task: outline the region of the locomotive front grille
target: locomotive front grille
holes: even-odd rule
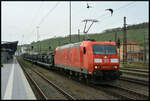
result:
[[[111,66],[102,66],[102,68],[111,68]]]

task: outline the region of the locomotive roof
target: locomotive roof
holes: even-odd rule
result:
[[[96,43],[97,44],[101,43],[102,44],[106,44],[107,45],[108,44],[115,45],[115,42],[99,42],[88,41],[84,41],[82,42],[74,43],[68,44],[61,46],[57,47],[56,50],[61,50],[62,49],[75,47],[79,46],[83,43],[90,43],[88,42],[92,43],[91,42],[94,44]]]
[[[56,50],[57,50],[60,49],[58,50],[62,49],[75,47],[80,46],[82,42],[77,42],[79,43],[73,43],[62,46],[57,47]]]

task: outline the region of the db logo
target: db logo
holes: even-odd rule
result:
[[[109,59],[104,59],[104,63],[109,63]]]

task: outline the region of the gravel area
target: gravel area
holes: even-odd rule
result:
[[[40,72],[48,77],[48,79],[52,80],[52,81],[66,91],[70,94],[74,96],[76,98],[81,100],[82,99],[86,99],[93,100],[97,99],[104,100],[115,100],[119,98],[117,97],[115,97],[106,93],[106,92],[99,90],[97,90],[89,86],[87,86],[83,84],[82,84],[79,82],[68,78],[63,75],[56,73],[55,73],[50,70],[49,71],[41,68],[36,67],[36,69],[34,66],[34,69],[38,70]]]

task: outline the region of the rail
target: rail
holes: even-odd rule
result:
[[[67,99],[72,100],[76,100],[76,98],[75,98],[65,91],[59,87],[51,81],[44,76],[40,73],[39,72],[34,70],[31,68],[30,69],[42,78],[46,81],[56,89],[64,95]],[[43,98],[47,100],[49,98],[47,98],[39,87],[36,87],[40,90],[39,91],[43,97]],[[38,86],[36,83],[34,84],[37,86]],[[31,81],[36,82],[34,80]],[[28,73],[28,75],[29,75],[29,74]],[[30,76],[30,78],[31,78],[31,77]]]

